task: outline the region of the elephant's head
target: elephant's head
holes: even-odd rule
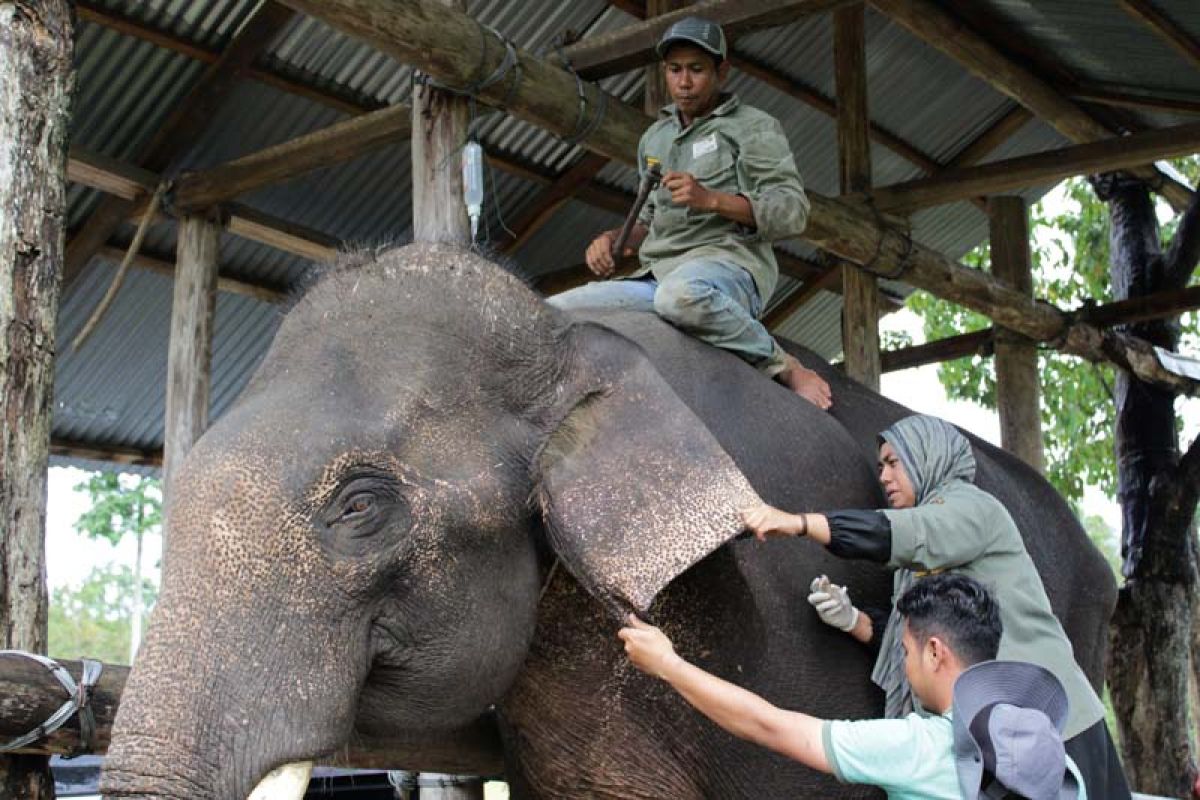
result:
[[[169,488],[167,551],[162,595],[121,704],[102,788],[108,797],[244,798],[269,769],[331,753],[357,730],[386,735],[454,728],[475,719],[501,696],[520,670],[534,627],[540,590],[556,558],[609,609],[644,608],[667,582],[739,530],[735,509],[758,500],[731,460],[631,342],[598,325],[570,322],[502,269],[459,248],[423,244],[356,261],[326,274],[285,318],[272,348],[238,404],[202,437]]]

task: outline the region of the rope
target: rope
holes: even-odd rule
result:
[[[869,260],[862,265],[863,269],[885,279],[894,280],[899,280],[906,274],[911,265],[910,260],[914,247],[912,236],[901,236],[906,246],[905,250],[895,270],[889,274],[878,269],[876,265],[882,253],[884,243],[888,234],[895,233],[887,225],[882,214],[873,202],[867,204],[875,218],[876,227],[879,232],[874,253]]]
[[[573,146],[578,145],[592,136],[603,122],[607,110],[608,94],[598,87],[596,89],[598,96],[597,111],[590,121],[586,118],[588,102],[585,83],[570,61],[563,48],[563,41],[561,37],[555,41],[555,48],[561,62],[574,78],[576,83],[579,107],[574,131],[563,139],[566,144]]]
[[[487,58],[487,32],[491,32],[505,47],[505,53],[501,62],[491,74],[473,81],[462,87],[451,86],[426,75],[423,80],[429,85],[457,95],[470,97],[473,101],[484,90],[502,80],[511,69],[513,77],[508,89],[498,108],[506,110],[521,83],[522,77],[522,70],[515,45],[490,26],[477,25],[481,39],[481,60],[474,74],[479,75],[486,68]]]
[[[19,749],[47,736],[57,730],[75,713],[79,712],[81,743],[67,758],[73,757],[92,750],[95,736],[95,719],[90,703],[94,688],[104,667],[97,660],[81,659],[82,668],[80,684],[76,685],[69,672],[57,662],[44,656],[17,650],[0,650],[0,656],[14,655],[31,659],[45,667],[58,681],[67,693],[67,699],[49,718],[29,732],[0,746],[0,752],[7,752]]]
[[[78,351],[94,331],[109,308],[122,285],[132,260],[139,250],[150,222],[156,216],[164,196],[170,185],[170,181],[162,181],[155,189],[133,239],[107,291],[71,344],[71,351]]]

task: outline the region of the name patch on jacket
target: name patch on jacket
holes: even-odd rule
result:
[[[710,153],[718,151],[718,144],[714,133],[693,143],[692,150],[692,159],[694,160]]]

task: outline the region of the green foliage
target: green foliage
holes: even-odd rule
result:
[[[1123,579],[1121,575],[1121,560],[1118,553],[1119,541],[1117,534],[1100,515],[1087,515],[1080,520],[1091,541],[1101,553],[1113,571],[1114,577],[1120,583]]]
[[[129,658],[132,620],[134,608],[135,577],[130,567],[110,564],[93,570],[79,587],[61,587],[52,593],[49,614],[49,655],[54,658],[75,659],[82,657],[96,658],[108,663],[126,663]],[[151,581],[142,579],[144,608],[150,608],[156,597],[156,589]]]
[[[1114,409],[1112,400],[1113,370],[1111,365],[1094,365],[1045,348],[1039,359],[1042,378],[1042,419],[1048,478],[1069,501],[1079,503],[1086,485],[1094,485],[1110,497],[1115,493],[1116,469],[1113,455]],[[1034,295],[1068,311],[1090,300],[1101,303],[1111,300],[1109,273],[1109,218],[1107,205],[1097,199],[1085,179],[1071,179],[1064,184],[1065,201],[1060,213],[1052,214],[1041,202],[1032,208],[1030,224]],[[938,374],[949,398],[974,402],[989,409],[996,409],[995,376],[992,358],[971,357],[941,364]],[[914,292],[906,304],[921,317],[927,342],[988,327],[989,319],[923,292]],[[986,243],[961,259],[966,265],[990,271],[990,254]],[[1192,158],[1172,163],[1194,183],[1200,175],[1200,159]],[[1184,335],[1196,333],[1195,315],[1185,315]],[[1173,230],[1168,227],[1162,240],[1167,243]]]
[[[162,521],[162,496],[159,481],[151,478],[108,472],[97,472],[73,488],[78,492],[87,493],[92,503],[92,508],[81,516],[75,526],[77,531],[94,539],[104,539],[115,545],[128,534],[144,534],[158,529]]]

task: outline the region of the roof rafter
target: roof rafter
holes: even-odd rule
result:
[[[1194,67],[1200,68],[1200,42],[1187,33],[1165,13],[1148,0],[1117,0],[1118,4],[1130,15],[1150,28],[1155,34],[1168,43]]]

